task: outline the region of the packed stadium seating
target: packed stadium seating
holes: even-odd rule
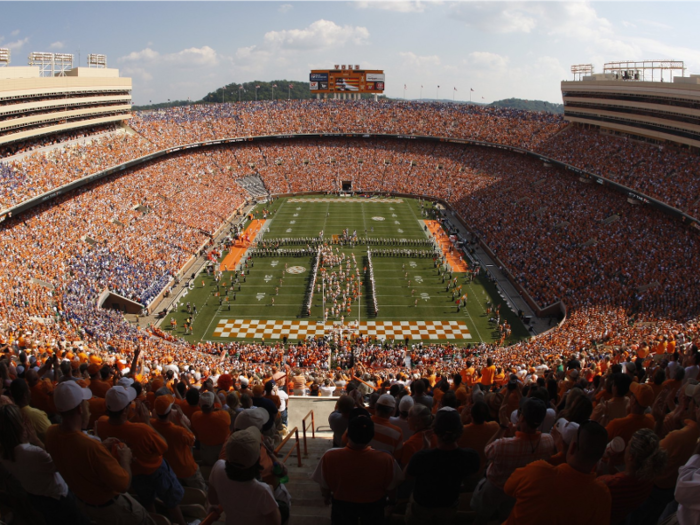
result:
[[[456,406],[470,422],[476,384],[493,365],[500,370],[498,388],[508,383],[511,371],[523,384],[540,382],[549,389],[552,408],[562,413],[564,394],[575,389],[588,392],[594,403],[603,403],[614,396],[608,378],[613,365],[642,383],[661,370],[667,392],[662,397],[661,382],[654,395],[663,402],[655,415],[659,437],[684,427],[681,415],[691,411],[677,395],[683,378],[674,371],[693,366],[697,351],[700,286],[692,263],[700,258],[700,242],[694,232],[655,209],[631,206],[619,193],[580,181],[561,170],[520,154],[492,148],[404,139],[356,139],[329,137],[254,142],[181,152],[100,180],[0,223],[0,346],[12,352],[11,358],[0,358],[3,394],[16,377],[26,377],[29,356],[40,366],[56,353],[74,365],[68,373],[85,380],[87,364],[104,363],[125,370],[139,348],[142,367],[139,374],[128,371],[150,391],[158,390],[168,369],[189,374],[190,384],[201,388],[207,378],[263,385],[286,360],[287,375],[295,374],[295,389],[313,391],[325,380],[336,382],[339,393],[355,374],[371,387],[370,409],[400,375],[428,381],[437,409],[441,399],[435,380],[463,376],[467,385]],[[354,190],[425,195],[446,200],[542,307],[561,301],[569,308],[565,324],[547,333],[507,348],[485,344],[457,351],[452,345],[386,346],[367,340],[339,341],[338,363],[353,360],[354,370],[329,371],[329,346],[315,342],[270,345],[235,342],[188,344],[154,328],[143,331],[126,322],[121,314],[97,307],[97,297],[106,289],[147,305],[249,197],[245,187],[260,195],[260,179],[270,193],[338,191],[339,181],[352,180]],[[306,133],[376,133],[456,137],[535,150],[649,193],[685,210],[698,210],[694,157],[689,153],[595,135],[594,131],[568,128],[559,117],[508,110],[437,104],[342,102],[311,102],[189,106],[139,115],[130,124],[137,134],[118,132],[92,142],[28,156],[0,166],[1,207],[6,208],[94,172],[164,148],[226,137]],[[492,418],[499,420],[499,406],[510,404],[508,392],[489,406]],[[407,354],[414,368],[404,367]]]

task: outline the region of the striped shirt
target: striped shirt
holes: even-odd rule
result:
[[[490,463],[487,470],[487,479],[495,486],[502,489],[510,476],[515,470],[538,460],[548,460],[556,451],[553,439],[551,435],[538,432],[534,434],[525,433],[518,431],[513,438],[501,438],[491,443],[486,447],[484,452],[486,460]]]
[[[403,434],[401,428],[391,424],[389,420],[376,415],[371,417],[374,424],[374,437],[369,444],[373,449],[390,453],[392,456],[397,457],[403,445]]]

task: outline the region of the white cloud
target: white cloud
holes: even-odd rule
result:
[[[270,47],[283,47],[287,49],[312,49],[334,47],[341,47],[350,43],[357,45],[367,43],[369,39],[369,32],[366,27],[340,26],[332,21],[321,19],[314,22],[306,28],[277,31],[270,31],[264,35],[264,43]]]
[[[440,66],[440,58],[436,55],[424,56],[420,56],[412,52],[400,52],[399,55],[402,58],[403,66],[412,67],[423,68],[431,66]]]
[[[502,34],[507,33],[530,33],[537,26],[537,7],[534,3],[524,2],[458,2],[452,5],[451,13],[453,17],[464,21],[466,25],[482,32]]]
[[[19,31],[21,30],[17,29],[15,30],[10,33],[13,37],[18,35],[21,32]]]
[[[161,64],[178,67],[209,67],[218,65],[222,57],[219,56],[215,50],[208,46],[204,46],[200,48],[192,47],[173,53],[162,54],[150,48],[146,48],[140,51],[136,51],[118,59],[118,63],[131,64]]]
[[[286,13],[292,10],[293,8],[292,4],[283,4],[278,8],[278,12],[281,13]]]
[[[489,52],[476,51],[469,54],[465,62],[469,65],[479,68],[497,71],[502,71],[506,69],[509,62],[509,57]]]
[[[55,49],[59,50],[64,48],[65,47],[65,43],[61,41],[57,41],[50,44],[50,49]]]
[[[9,42],[4,46],[14,51],[19,51],[29,40],[28,36],[27,38],[21,39],[13,42]]]
[[[365,1],[353,2],[353,4],[356,8],[363,9],[376,9],[404,13],[421,13],[425,11],[428,5],[439,5],[443,2],[423,2],[419,0],[412,1],[391,0],[393,1]]]

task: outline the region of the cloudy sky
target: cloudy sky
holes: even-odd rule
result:
[[[688,73],[700,73],[700,48],[696,24],[700,17],[700,2],[534,2],[397,2],[292,1],[274,2],[1,2],[0,46],[12,49],[12,65],[26,65],[29,51],[52,51],[76,54],[85,66],[87,53],[106,53],[109,66],[119,68],[122,76],[133,77],[133,98],[136,104],[188,98],[196,100],[225,83],[284,79],[306,81],[311,68],[327,68],[337,64],[359,64],[364,68],[385,69],[387,96],[402,97],[414,98],[435,98],[440,84],[439,98],[468,100],[472,88],[473,100],[486,102],[511,97],[561,102],[559,81],[572,78],[570,65],[591,62],[599,72],[607,60],[684,59]]]

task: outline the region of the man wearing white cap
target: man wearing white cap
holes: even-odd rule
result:
[[[184,495],[184,490],[172,469],[162,456],[168,449],[167,443],[153,428],[150,423],[150,413],[146,404],[138,404],[137,415],[141,422],[136,424],[128,421],[129,408],[137,395],[135,389],[118,385],[113,387],[106,393],[105,398],[107,416],[100,417],[95,426],[96,434],[103,440],[111,437],[119,439],[132,449],[134,454],[132,488],[145,508],[153,513],[156,496],[163,502],[167,509],[171,522],[186,525],[183,515],[178,506]]]
[[[231,434],[225,446],[225,460],[218,460],[211,471],[208,498],[213,505],[222,504],[226,517],[226,525],[245,523],[280,525],[281,515],[273,493],[269,485],[258,480],[260,469],[260,452],[261,434],[257,427],[253,426]]]
[[[389,422],[389,418],[393,416],[396,406],[396,400],[391,394],[384,394],[379,397],[375,408],[376,412],[372,419],[374,423],[374,436],[370,444],[372,448],[390,453],[392,456],[397,457],[403,445],[403,434],[401,428],[394,425]]]
[[[51,426],[46,433],[46,449],[52,457],[57,469],[77,498],[80,509],[92,520],[100,524],[113,525],[123,525],[152,524],[152,520],[146,510],[126,492],[130,485],[132,452],[129,448],[115,440],[106,440],[102,443],[81,432],[89,420],[89,409],[87,400],[92,397],[92,392],[88,389],[81,388],[76,382],[68,381],[59,384],[54,391],[54,403],[62,418],[61,424]]]

